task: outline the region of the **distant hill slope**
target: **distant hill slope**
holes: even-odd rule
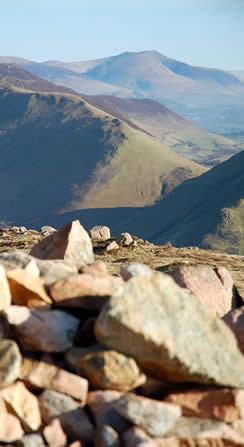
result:
[[[231,73],[220,70],[194,66],[167,57],[155,51],[144,51],[139,53],[128,52],[115,56],[97,60],[69,63],[58,61],[49,61],[42,63],[33,63],[29,62],[21,64],[23,68],[27,68],[35,74],[45,78],[52,82],[66,86],[84,94],[106,94],[124,97],[151,98],[168,106],[187,119],[211,132],[222,133],[243,129],[243,122],[242,118],[244,110],[244,82]]]
[[[44,92],[58,92],[65,93],[76,94],[76,92],[66,87],[56,85],[46,80],[36,76],[29,71],[25,70],[14,63],[1,63],[1,57],[0,59],[0,79],[2,83],[5,81],[11,84],[12,86],[24,89],[29,90]]]
[[[13,63],[2,63],[0,66],[0,80],[5,81],[10,84],[20,88],[34,91],[71,93],[82,97],[89,103],[109,114],[121,119],[135,129],[140,129],[150,135],[154,136],[164,143],[173,151],[186,158],[207,166],[211,166],[224,160],[243,149],[244,145],[238,140],[233,140],[218,135],[210,134],[186,120],[158,102],[148,99],[130,99],[99,95],[95,96],[87,95],[80,95],[76,92],[66,87],[56,85],[44,79],[40,78],[28,71]]]
[[[226,161],[213,168],[199,177],[188,181],[178,187],[167,196],[151,207],[142,210],[126,225],[129,230],[156,243],[164,244],[169,241],[176,246],[200,246],[204,248],[218,249],[244,256],[244,150]]]
[[[157,138],[168,146],[172,150],[185,158],[189,159],[206,166],[212,166],[228,158],[234,154],[244,149],[244,143],[239,142],[232,139],[209,133],[199,127],[194,125],[163,105],[150,99],[128,99],[102,95],[94,96],[82,95],[89,103],[125,121],[131,125],[141,129]]]
[[[41,216],[88,208],[137,207],[151,205],[186,179],[199,175],[206,169],[173,153],[163,144],[154,138],[130,127],[121,121],[95,108],[76,96],[55,93],[26,93],[21,89],[1,87],[0,92],[0,151],[1,155],[0,174],[0,198],[1,220],[20,223],[22,219],[32,218],[32,223],[39,220]]]

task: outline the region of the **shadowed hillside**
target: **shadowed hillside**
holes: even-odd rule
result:
[[[220,249],[230,253],[234,253],[244,255],[244,174],[243,170],[244,162],[244,150],[236,155],[195,179],[191,179],[178,187],[167,196],[152,207],[144,209],[128,223],[128,229],[156,243],[164,244],[170,241],[175,246],[200,246],[204,248]]]
[[[26,93],[17,89],[3,88],[0,91],[0,140],[1,162],[0,170],[1,208],[1,220],[19,223],[24,219],[30,219],[33,223],[38,222],[41,216],[88,208],[137,207],[151,205],[186,179],[200,174],[206,169],[178,156],[157,140],[128,126],[121,121],[95,108],[76,96],[60,94]]]

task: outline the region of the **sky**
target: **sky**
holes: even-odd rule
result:
[[[83,0],[0,0],[0,56],[16,56],[40,62],[50,60],[73,61],[95,59],[119,54],[126,51],[135,51],[156,50],[169,57],[183,61],[190,64],[223,69],[237,69],[244,70],[244,0]]]

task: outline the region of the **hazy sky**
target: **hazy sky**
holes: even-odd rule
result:
[[[16,56],[39,61],[57,59],[66,61],[85,60],[115,55],[125,51],[140,51],[154,49],[168,56],[191,64],[228,69],[244,69],[244,0],[0,0],[0,56]]]

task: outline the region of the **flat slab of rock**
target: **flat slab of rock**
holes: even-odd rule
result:
[[[21,367],[22,358],[20,352],[18,345],[12,340],[4,339],[0,341],[0,388],[13,383],[17,378],[19,378]]]
[[[44,352],[62,352],[72,347],[73,342],[79,325],[79,320],[76,318],[64,312],[56,310],[47,310],[29,309],[23,306],[12,306],[5,312],[9,323],[13,328],[19,343],[23,349]]]
[[[22,380],[31,388],[42,390],[49,389],[64,393],[74,398],[80,402],[80,406],[84,406],[87,400],[88,386],[88,382],[84,377],[80,377],[54,365],[43,361],[36,361],[28,358],[24,358],[23,361],[20,375]]]
[[[35,276],[31,273],[22,269],[15,269],[7,272],[7,277],[11,293],[13,303],[19,305],[30,307],[36,307],[50,305],[52,301],[46,292],[44,287],[44,283],[41,278]]]
[[[80,266],[94,262],[94,257],[92,245],[89,235],[77,219],[69,224],[45,238],[34,246],[31,251],[31,255],[41,259],[62,259],[73,264]]]
[[[214,317],[202,303],[187,291],[177,285],[171,277],[165,274],[156,272],[149,278],[138,277],[130,279],[125,285],[117,290],[101,312],[96,322],[95,329],[96,339],[102,344],[109,348],[114,349],[134,358],[147,371],[154,377],[171,382],[193,382],[205,384],[213,384],[240,388],[244,388],[244,358],[239,351],[236,340],[233,334],[223,321]]]
[[[226,388],[220,389],[212,388],[206,389],[200,388],[198,389],[192,389],[184,392],[170,393],[165,400],[165,402],[173,403],[179,405],[182,409],[182,414],[185,416],[207,419],[214,419],[222,421],[226,423],[231,423],[240,419],[244,419],[244,390]]]
[[[79,374],[84,375],[88,379],[91,386],[95,389],[107,389],[121,391],[128,391],[136,388],[146,382],[146,377],[138,366],[133,358],[126,357],[126,356],[115,351],[97,351],[78,348],[73,348],[66,353],[66,359],[71,368]]]
[[[215,270],[209,266],[201,265],[203,266],[182,266],[175,270],[169,273],[180,286],[185,288],[198,298],[200,302],[206,306],[209,310],[213,312],[216,317],[221,317],[232,309],[233,295],[233,282],[230,272],[224,267],[217,267]]]
[[[115,410],[133,424],[140,427],[153,437],[159,437],[163,436],[171,430],[175,426],[177,421],[181,416],[181,409],[178,405],[170,404],[146,398],[129,393],[120,398],[120,399],[114,402],[113,406]]]
[[[94,274],[82,273],[82,274],[71,276],[65,279],[57,281],[52,285],[50,287],[50,294],[54,301],[56,303],[60,306],[83,308],[91,310],[100,310],[107,301],[107,300],[112,294],[114,290],[122,285],[123,281],[121,278],[106,274],[100,274],[98,273]]]
[[[73,440],[78,440],[84,442],[91,442],[94,438],[94,429],[85,412],[71,397],[65,395],[51,390],[46,390],[39,397],[40,408],[43,420],[48,424],[54,418],[58,418],[65,433]]]
[[[18,417],[21,421],[24,427],[28,429],[28,431],[34,431],[38,430],[41,425],[41,417],[38,400],[36,396],[29,391],[21,381],[17,381],[17,382],[0,390],[0,396],[8,405],[11,409]]]

